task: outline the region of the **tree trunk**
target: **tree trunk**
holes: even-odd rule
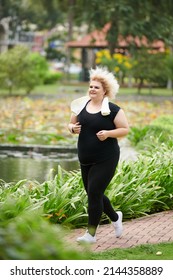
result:
[[[72,40],[73,31],[73,27],[74,15],[73,7],[75,3],[75,0],[69,0],[69,4],[68,21],[68,35],[67,40],[68,42]],[[67,70],[66,75],[67,80],[69,80],[70,79],[70,75],[69,70],[71,62],[71,49],[69,48],[67,48],[67,53],[66,66]]]
[[[167,89],[172,89],[173,88],[173,84],[171,79],[170,78],[167,82]]]
[[[128,88],[132,88],[133,84],[132,83],[132,75],[129,75],[128,78]]]
[[[139,83],[138,86],[138,95],[142,94],[141,93],[141,89],[143,84],[143,79],[141,78]]]
[[[152,95],[152,86],[149,82],[149,95]]]
[[[111,56],[115,53],[115,49],[118,45],[118,32],[119,34],[118,21],[117,17],[114,13],[111,17],[111,24],[107,34],[108,47],[110,52]]]

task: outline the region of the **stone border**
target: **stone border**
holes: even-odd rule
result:
[[[73,147],[56,146],[44,145],[25,145],[5,144],[1,144],[0,147],[0,151],[7,151],[5,150],[13,151],[21,151],[26,152],[30,151],[38,153],[48,153],[52,152],[63,153],[75,153],[77,152],[77,148]]]

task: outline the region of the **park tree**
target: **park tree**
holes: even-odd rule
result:
[[[84,24],[88,26],[88,32],[96,28],[101,29],[108,23],[110,24],[107,33],[108,48],[112,57],[118,42],[119,34],[126,38],[130,35],[139,37],[146,36],[149,46],[151,42],[156,39],[160,39],[164,41],[166,46],[173,50],[173,2],[169,0],[147,0],[143,1],[139,0],[86,0],[48,0],[0,0],[0,18],[8,16],[12,18],[11,24],[13,31],[19,24],[24,28],[30,28],[30,23],[34,23],[37,27],[37,29],[50,29],[60,23],[67,26],[66,41],[69,41],[73,39],[73,27],[77,25],[79,26]],[[129,50],[132,56],[136,51],[136,47],[135,42],[132,40],[128,42],[129,46]],[[69,66],[71,56],[70,49],[68,49],[66,62]]]
[[[148,48],[150,48],[153,41],[160,39],[165,42],[165,46],[173,50],[173,2],[169,0],[163,1],[165,0],[144,0],[146,1],[134,0],[129,1],[127,0],[115,0],[117,1],[109,0],[106,1],[102,0],[92,0],[89,6],[87,0],[83,0],[83,4],[85,16],[85,20],[90,28],[94,28],[101,29],[109,22],[110,26],[106,36],[110,53],[113,59],[115,49],[118,44],[118,39],[121,34],[126,40],[130,34],[132,38],[127,42],[129,46],[129,50],[130,54],[134,57],[137,50],[135,41],[131,39],[137,37],[139,38],[146,37],[148,41]],[[154,79],[154,73],[151,73],[152,78]],[[152,55],[152,59],[154,58]]]
[[[118,44],[119,34],[127,38],[130,34],[134,38],[136,35],[140,38],[145,35],[148,41],[148,47],[154,40],[162,39],[165,43],[165,45],[171,48],[173,47],[173,32],[172,28],[173,22],[173,3],[169,0],[147,0],[143,1],[137,0],[95,0],[67,0],[63,1],[55,0],[51,0],[47,1],[41,1],[45,8],[48,10],[50,9],[49,5],[53,6],[58,5],[58,7],[61,11],[66,22],[68,22],[68,29],[67,42],[73,39],[73,25],[87,24],[89,32],[95,28],[102,29],[108,22],[110,25],[106,37],[108,44],[109,51],[112,57]],[[135,42],[132,40],[128,42],[130,52],[132,56],[136,51],[136,47]],[[67,54],[68,59],[67,60],[70,64],[70,54]]]
[[[38,0],[37,2],[33,0],[28,0],[32,6],[33,7],[37,5],[37,7],[39,7],[44,10],[47,11],[47,15],[49,16],[50,24],[52,27],[59,23],[66,25],[66,31],[67,29],[66,36],[66,42],[71,41],[73,38],[73,29],[74,25],[79,25],[82,23],[84,23],[83,19],[84,18],[80,16],[83,15],[83,10],[82,1],[80,0],[63,0],[65,1],[57,0],[48,0],[50,1],[44,0]],[[66,63],[67,69],[69,68],[71,60],[71,50],[67,48],[66,55]],[[55,19],[56,23],[54,21],[54,16],[57,11],[57,18]],[[58,17],[59,13],[61,15]]]
[[[71,40],[73,36],[73,26],[76,25],[87,24],[89,31],[95,28],[101,29],[106,23],[110,22],[110,27],[107,34],[107,38],[110,52],[113,53],[118,41],[119,33],[124,36],[131,35],[140,37],[144,35],[151,41],[155,39],[163,39],[169,43],[173,42],[173,32],[172,28],[173,18],[173,2],[169,0],[147,0],[143,1],[137,0],[87,0],[48,0],[0,0],[0,18],[9,16],[13,18],[13,21],[19,23],[23,22],[28,23],[35,23],[39,29],[52,28],[58,23],[68,23],[68,29],[67,40]]]
[[[33,25],[35,30],[52,29],[57,23],[65,21],[61,10],[60,10],[56,0],[54,1],[54,5],[52,5],[52,0],[48,1],[40,0],[36,1],[30,0],[0,0],[0,20],[4,18],[8,18],[9,20],[10,28],[11,32],[15,34],[20,26],[20,30],[29,31],[33,29]],[[43,4],[46,3],[46,6]]]
[[[170,33],[172,28],[173,18],[173,5],[172,1],[166,0],[147,0],[143,1],[137,0],[106,0],[108,1],[100,0],[93,0],[91,1],[83,0],[84,20],[89,24],[90,28],[95,27],[101,29],[106,23],[110,22],[110,27],[107,33],[107,37],[108,45],[110,52],[113,55],[116,45],[117,47],[118,38],[120,34],[125,37],[129,35],[141,37],[145,35],[150,43],[155,39],[161,39],[166,40],[170,37]],[[133,41],[132,43],[131,49],[133,49]]]
[[[157,86],[161,87],[166,85],[167,77],[165,69],[166,69],[165,64],[166,54],[157,52],[155,53],[148,53],[148,48],[144,47],[143,48],[137,51],[133,62],[131,72],[132,70],[132,74],[136,81],[138,89],[138,94],[140,94],[142,87],[147,85],[149,89],[149,93],[152,94],[152,88],[153,86]]]

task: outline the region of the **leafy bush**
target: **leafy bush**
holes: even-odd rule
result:
[[[61,171],[59,168],[59,173],[57,190],[55,190],[54,181],[46,182],[43,186],[36,182],[32,182],[27,180],[21,180],[16,184],[0,181],[0,259],[35,259],[80,259],[84,259],[85,255],[76,251],[75,249],[68,245],[64,238],[67,234],[67,230],[61,228],[50,223],[50,217],[51,213],[55,213],[55,218],[58,210],[61,214],[61,208],[65,214],[68,207],[70,216],[64,224],[75,221],[78,216],[83,216],[79,209],[75,209],[79,213],[73,216],[73,211],[69,206],[71,203],[73,209],[75,206],[75,202],[79,199],[68,196],[68,187],[62,185],[66,176],[68,179],[68,174],[64,171],[64,178],[60,175]],[[58,216],[58,219],[51,220],[56,223],[62,222],[63,214]],[[63,193],[63,186],[65,187],[65,191]],[[56,195],[58,196],[56,204]]]
[[[132,75],[135,79],[139,80],[138,89],[138,93],[140,93],[140,90],[144,83],[144,81],[148,81],[146,82],[151,85],[153,84],[158,86],[159,85],[163,86],[167,79],[166,73],[163,70],[163,64],[165,67],[165,62],[166,54],[164,53],[149,53],[147,48],[141,48],[141,49],[136,52],[135,51],[135,56],[132,71]]]
[[[23,73],[21,73],[19,86],[18,87],[24,88],[26,91],[26,93],[30,93],[34,87],[40,84],[43,84],[45,78],[48,71],[48,64],[45,58],[38,53],[28,53],[28,54],[24,59],[26,62],[28,66]]]
[[[116,208],[119,208],[123,211],[125,219],[126,218],[138,217],[142,215],[154,213],[158,211],[162,211],[168,209],[173,209],[173,188],[172,190],[173,182],[173,160],[172,162],[173,154],[173,147],[169,149],[166,145],[162,144],[161,147],[157,146],[153,151],[147,152],[143,155],[139,156],[138,160],[133,163],[122,162],[119,166],[117,171],[107,191],[109,197],[113,203]]]
[[[86,258],[84,254],[76,251],[75,249],[70,246],[67,246],[67,241],[64,240],[64,236],[66,233],[59,227],[51,224],[43,219],[39,213],[34,211],[25,211],[9,221],[5,226],[0,226],[0,260],[42,260],[67,260],[84,259]]]
[[[142,127],[144,128],[138,127],[132,127],[128,137],[131,142],[136,148],[141,149],[145,149],[149,150],[153,149],[153,144],[156,146],[162,144],[160,143],[165,143],[168,147],[172,147],[173,145],[173,116],[171,115],[167,115],[165,116],[161,116],[156,119],[149,125]]]
[[[8,89],[10,94],[12,94],[13,90],[22,88],[26,90],[26,93],[30,93],[33,88],[37,85],[42,84],[47,71],[48,71],[48,64],[45,58],[40,55],[41,54],[35,53],[31,53],[27,47],[21,46],[15,46],[14,48],[9,50],[5,52],[0,55],[0,80],[1,88]]]
[[[163,128],[165,128],[169,130],[170,130],[170,134],[172,134],[173,132],[173,115],[164,115],[162,116],[161,116],[155,119],[152,123],[153,124]]]
[[[63,73],[59,72],[49,72],[51,71],[47,72],[47,73],[44,79],[44,84],[52,84],[62,79],[63,75]]]
[[[125,76],[129,72],[133,65],[131,58],[129,56],[121,54],[122,53],[114,53],[111,57],[110,51],[108,50],[101,50],[96,53],[96,64],[98,64],[105,67],[106,66],[109,70],[113,72],[114,72],[120,79],[122,75]]]

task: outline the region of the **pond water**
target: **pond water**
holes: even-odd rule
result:
[[[22,179],[35,180],[41,183],[49,178],[50,170],[53,169],[55,175],[58,169],[58,164],[64,169],[68,171],[79,169],[79,165],[77,155],[73,154],[54,154],[49,157],[42,154],[35,154],[29,157],[28,155],[24,155],[19,152],[13,153],[13,155],[7,156],[7,154],[0,152],[0,178],[6,182],[16,182]]]
[[[57,174],[59,164],[64,170],[70,171],[79,169],[79,164],[77,156],[77,152],[75,148],[68,147],[64,148],[48,147],[47,146],[37,147],[27,146],[23,147],[15,146],[11,146],[9,150],[1,145],[0,156],[0,178],[6,182],[15,182],[24,179],[35,180],[41,183],[48,179],[51,169],[55,170],[53,174]],[[138,153],[130,146],[129,140],[125,139],[120,141],[120,161],[129,161],[133,161],[137,160]]]

